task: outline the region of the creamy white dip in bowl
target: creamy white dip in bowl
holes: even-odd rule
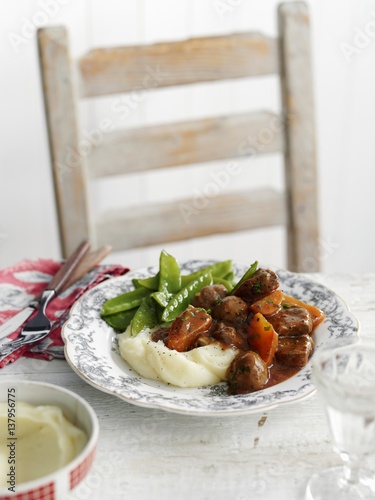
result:
[[[23,380],[4,379],[0,384],[0,499],[19,498],[36,498],[46,500],[63,500],[84,479],[91,467],[94,457],[99,434],[99,426],[97,417],[93,409],[82,397],[62,387],[48,383]]]

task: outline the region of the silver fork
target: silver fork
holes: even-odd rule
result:
[[[25,345],[41,340],[48,335],[51,329],[51,323],[45,313],[48,303],[63,290],[71,277],[73,272],[77,267],[87,253],[90,246],[86,240],[81,243],[56,274],[42,294],[39,304],[38,312],[36,316],[27,322],[19,336],[13,341],[6,343],[0,350],[0,361],[16,350]]]
[[[40,301],[39,309],[37,314],[33,319],[29,320],[16,340],[7,343],[0,351],[0,361],[1,361],[10,354],[20,348],[30,343],[33,343],[46,337],[49,333],[51,329],[51,323],[45,313],[47,305],[49,302],[56,294],[55,290],[45,290],[42,294]]]

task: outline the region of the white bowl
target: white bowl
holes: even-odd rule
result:
[[[99,434],[99,424],[96,414],[89,404],[81,397],[69,390],[49,383],[6,379],[0,382],[0,402],[8,402],[8,389],[14,389],[15,397],[15,402],[20,401],[36,405],[54,405],[60,407],[67,418],[75,425],[84,431],[88,437],[88,442],[79,455],[65,466],[50,474],[32,481],[16,485],[14,493],[8,489],[0,488],[0,500],[7,500],[11,499],[24,500],[34,498],[41,500],[52,500],[63,499],[80,483],[90,470],[94,457]]]

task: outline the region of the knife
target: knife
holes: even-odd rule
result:
[[[84,244],[82,255],[78,254],[78,261],[73,267],[64,280],[58,289],[58,293],[63,292],[97,265],[109,254],[112,249],[112,246],[104,246],[87,254],[89,247]],[[28,304],[28,306],[19,312],[0,326],[0,340],[5,338],[19,328],[35,310],[39,305],[42,294],[41,294]],[[45,288],[51,288],[55,286],[53,282],[58,277],[57,274]]]

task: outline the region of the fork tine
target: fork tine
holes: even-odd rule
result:
[[[26,343],[24,344],[21,342],[17,340],[18,341],[10,342],[8,345],[4,346],[3,347],[0,352],[0,354],[1,358],[6,356],[13,352],[24,345],[28,345]]]
[[[4,345],[0,350],[0,360],[4,355],[8,355],[16,350],[21,347],[41,340],[48,335],[49,331],[50,330],[46,330],[38,334],[27,336],[29,335],[23,335],[19,337],[15,340]]]

